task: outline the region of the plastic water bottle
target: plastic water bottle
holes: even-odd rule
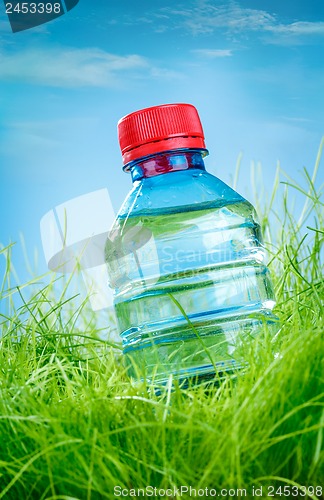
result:
[[[203,130],[196,108],[189,104],[167,104],[137,111],[122,118],[118,124],[119,140],[123,157],[124,171],[131,174],[133,187],[117,215],[106,244],[105,255],[114,295],[114,304],[124,352],[131,374],[161,383],[166,382],[171,373],[175,379],[208,378],[217,372],[231,371],[244,365],[244,344],[258,333],[264,323],[272,324],[277,320],[272,312],[275,302],[268,270],[264,262],[265,256],[255,210],[249,202],[223,182],[206,171],[203,158],[208,154],[205,146]]]

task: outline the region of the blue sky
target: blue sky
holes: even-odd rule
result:
[[[243,152],[242,173],[238,190],[244,195],[249,196],[249,169],[252,160],[262,162],[266,187],[273,181],[277,160],[289,174],[299,181],[303,166],[312,169],[324,128],[324,3],[320,0],[310,0],[306,2],[189,0],[185,2],[120,0],[116,2],[80,0],[78,5],[66,15],[37,28],[13,34],[1,4],[0,11],[0,210],[0,242],[5,245],[12,241],[18,241],[14,253],[14,263],[23,281],[27,276],[18,235],[23,234],[29,255],[39,248],[39,271],[45,270],[39,231],[39,221],[46,212],[62,202],[97,189],[108,187],[116,211],[130,188],[130,177],[122,172],[116,129],[118,119],[131,111],[153,105],[172,102],[190,102],[198,108],[204,128],[210,156],[207,161],[208,170],[228,183],[234,174],[237,157]],[[324,182],[324,169],[322,164],[316,185]]]

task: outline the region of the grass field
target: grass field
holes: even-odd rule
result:
[[[305,188],[284,177],[286,185],[279,187],[279,169],[271,195],[256,197],[255,203],[260,215],[277,297],[276,311],[282,326],[275,336],[264,330],[248,347],[246,355],[250,367],[234,378],[228,377],[208,389],[202,385],[184,389],[170,382],[159,395],[143,383],[137,384],[127,378],[118,349],[105,340],[85,301],[77,306],[68,286],[61,288],[60,297],[55,296],[56,281],[42,287],[11,287],[10,248],[1,250],[7,264],[1,292],[3,300],[8,301],[8,312],[1,317],[0,361],[0,498],[16,500],[39,499],[106,499],[132,497],[179,498],[218,496],[226,498],[324,498],[324,368],[323,363],[324,295],[323,264],[324,220],[323,200],[314,187],[314,179],[320,163],[320,151],[312,177],[305,171]],[[295,192],[303,201],[293,211],[290,205],[290,197]],[[14,306],[13,294],[21,294],[22,306]]]

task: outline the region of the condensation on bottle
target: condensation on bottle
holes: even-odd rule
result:
[[[105,258],[114,295],[114,304],[126,362],[130,375],[163,384],[172,376],[179,380],[204,380],[219,374],[235,371],[245,365],[244,353],[246,345],[267,325],[271,328],[278,321],[272,311],[275,300],[256,213],[252,205],[239,194],[219,179],[206,171],[204,161],[207,154],[202,126],[196,108],[189,104],[166,104],[137,111],[122,118],[117,126],[125,173],[130,172],[133,186],[117,215],[105,247]]]

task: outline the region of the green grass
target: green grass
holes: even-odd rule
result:
[[[262,487],[262,499],[273,491],[268,487],[287,487],[291,496],[305,499],[305,489],[297,489],[307,485],[306,498],[322,498],[320,486],[324,487],[324,462],[323,439],[324,415],[323,325],[324,297],[323,265],[324,213],[320,190],[316,192],[313,184],[320,160],[320,153],[312,177],[305,171],[306,189],[286,177],[284,185],[279,184],[280,168],[268,200],[258,189],[255,204],[261,217],[277,298],[276,312],[283,326],[274,337],[265,330],[248,346],[246,354],[249,368],[235,378],[228,378],[208,389],[203,386],[184,388],[169,383],[159,396],[150,386],[128,380],[118,349],[111,343],[102,339],[103,333],[97,324],[95,315],[90,313],[86,302],[77,302],[67,283],[56,296],[57,284],[17,287],[11,285],[10,248],[3,249],[1,257],[6,259],[6,269],[1,292],[3,300],[8,302],[8,313],[1,315],[0,364],[0,499],[113,499],[115,485],[130,489],[144,488],[149,485],[159,488],[189,487],[200,488],[230,489],[228,497],[254,499],[252,488]],[[299,196],[299,211],[291,209],[290,197],[295,191]],[[14,294],[21,296],[22,304],[18,309],[12,299]],[[155,498],[164,496],[162,491]]]

